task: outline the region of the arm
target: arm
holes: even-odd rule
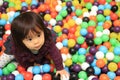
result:
[[[2,68],[9,62],[14,59],[14,56],[13,55],[9,55],[4,53],[0,56],[0,67]]]

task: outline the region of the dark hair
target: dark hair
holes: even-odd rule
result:
[[[46,26],[45,26],[41,16],[39,16],[39,14],[32,12],[23,12],[25,13],[21,13],[18,17],[15,18],[11,24],[11,34],[14,42],[17,47],[21,49],[24,48],[25,48],[25,47],[22,41],[28,34],[30,30],[36,32],[37,34],[37,30],[35,28],[37,27],[44,32],[45,38],[45,40],[50,38],[48,37],[51,35],[50,32]]]

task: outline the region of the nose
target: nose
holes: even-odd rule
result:
[[[34,39],[34,44],[38,44],[38,39]]]

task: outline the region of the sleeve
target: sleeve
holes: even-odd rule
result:
[[[13,55],[9,55],[4,53],[0,56],[0,67],[2,68],[9,62],[14,59],[14,56]]]
[[[51,48],[49,50],[50,56],[52,59],[54,63],[57,70],[62,70],[63,68],[63,62],[62,57],[59,50],[58,49],[55,45],[55,44],[52,40],[51,44]]]

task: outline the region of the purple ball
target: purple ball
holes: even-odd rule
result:
[[[86,62],[91,63],[93,62],[94,58],[92,55],[87,55],[86,58]]]
[[[101,70],[103,73],[107,73],[108,72],[108,68],[106,64]]]
[[[116,75],[119,76],[120,76],[120,68],[116,71]]]
[[[99,10],[98,9],[97,14],[103,14],[103,10]]]
[[[68,34],[69,32],[70,31],[66,28],[65,27],[62,31],[63,34]]]
[[[21,10],[24,12],[25,12],[29,9],[27,8],[29,7],[23,6]]]
[[[59,20],[58,22],[57,20],[57,25],[63,26],[63,21]]]
[[[89,49],[89,53],[93,55],[95,55],[96,51],[97,53],[97,48],[95,46],[91,46]]]
[[[72,3],[73,2],[70,1],[66,2],[66,6],[69,7],[73,6],[72,5]]]
[[[48,26],[48,22],[46,21],[44,21],[44,25],[47,27]]]
[[[77,43],[74,47],[75,50],[78,50],[80,47],[79,43],[78,45]]]
[[[45,12],[46,14],[50,14],[50,10],[46,10]]]
[[[7,80],[14,80],[15,79],[15,75],[14,74],[10,74],[7,76]]]
[[[80,72],[81,68],[82,67],[78,64],[74,64],[73,67],[74,72]]]
[[[8,6],[8,2],[6,1],[3,2],[3,7],[7,8]]]
[[[120,27],[118,26],[116,27],[114,27],[114,32],[119,33],[120,31]]]
[[[94,37],[94,34],[90,32],[88,34],[87,32],[86,38],[91,39],[95,38]]]
[[[8,76],[3,76],[2,75],[1,80],[8,80],[7,77]]]
[[[31,5],[31,8],[32,10],[37,8],[36,5],[32,4],[34,5]]]
[[[93,4],[93,5],[98,6],[99,4],[99,3],[95,1]]]
[[[91,80],[100,80],[98,78],[94,78]]]

